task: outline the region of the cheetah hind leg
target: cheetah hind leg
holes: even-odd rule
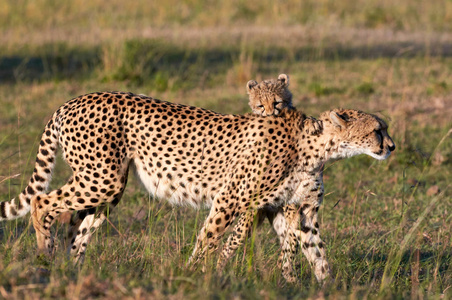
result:
[[[127,181],[127,168],[125,172],[117,174],[118,176],[117,184],[106,194],[96,193],[97,189],[92,182],[82,180],[86,175],[90,175],[85,171],[75,173],[67,183],[59,189],[50,192],[46,194],[37,195],[31,199],[31,215],[37,238],[38,251],[48,255],[52,254],[53,250],[53,238],[50,231],[51,226],[60,213],[72,210],[83,210],[84,206],[82,205],[86,200],[80,197],[88,190],[95,193],[91,195],[96,198],[90,199],[91,209],[107,203],[111,203],[115,205],[119,202]],[[99,227],[103,220],[102,218],[97,222],[93,223],[95,227]],[[88,223],[91,218],[85,219],[80,223],[80,227],[84,222]],[[75,226],[79,223],[75,221]]]
[[[39,203],[43,199],[47,200],[47,195],[41,195],[31,199],[31,216],[33,224],[36,234],[38,249],[38,254],[43,254],[49,257],[51,257],[53,253],[54,244],[53,237],[51,233],[50,229],[58,213],[51,213],[47,211],[43,211]]]
[[[50,230],[51,227],[60,213],[70,210],[68,206],[72,205],[71,201],[65,199],[70,199],[72,194],[71,189],[74,185],[74,183],[71,179],[68,183],[58,190],[55,190],[45,194],[41,194],[36,196],[31,199],[31,217],[36,234],[38,249],[38,253],[42,253],[48,256],[52,255],[54,246],[53,237]]]
[[[87,210],[79,211],[76,216],[74,221],[71,223],[71,227],[69,231],[68,238],[70,241],[69,248],[70,254],[74,260],[74,264],[82,264],[84,260],[86,249],[92,236],[103,223],[106,219],[106,211],[107,209],[111,210],[118,204],[122,196],[125,186],[127,183],[127,176],[124,185],[119,193],[115,195],[113,201],[108,205],[103,205],[97,208],[92,208]]]
[[[68,235],[69,245],[68,250],[73,260],[74,265],[80,264],[79,265],[83,264],[84,259],[87,246],[91,238],[94,233],[102,224],[106,218],[104,210],[107,208],[101,207],[98,209],[91,209],[78,212],[71,224]]]

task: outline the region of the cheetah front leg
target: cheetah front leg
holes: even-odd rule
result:
[[[326,258],[325,247],[325,243],[321,240],[318,221],[318,206],[311,206],[306,203],[302,205],[302,211],[300,215],[301,222],[300,225],[300,229],[296,231],[296,235],[299,242],[300,242],[303,253],[307,258],[314,270],[314,273],[319,283],[323,282],[330,272],[329,266]]]
[[[323,201],[324,190],[323,181],[323,166],[318,172],[312,173],[301,184],[296,194],[301,197],[300,206],[296,210],[292,209],[284,211],[286,219],[291,220],[288,224],[289,228],[287,230],[292,233],[288,238],[287,242],[292,248],[294,244],[300,244],[302,252],[306,257],[313,268],[315,276],[320,283],[328,276],[330,272],[324,247],[325,243],[321,240],[318,219],[318,210],[320,205]]]
[[[293,262],[299,245],[300,235],[297,225],[299,224],[299,214],[296,205],[291,205],[283,207],[267,207],[259,210],[259,222],[262,216],[268,217],[268,218],[279,238],[281,247],[281,253],[278,259],[278,266],[282,269],[282,273],[285,279],[289,282],[295,282],[298,278],[294,275],[293,266]],[[217,264],[217,271],[221,272],[228,261],[235,253],[249,235],[256,219],[256,211],[246,211],[240,215],[239,219],[227,241],[224,246]]]
[[[282,269],[284,277],[289,281],[294,281],[293,262],[299,245],[301,245],[301,250],[313,267],[315,275],[318,281],[321,282],[329,275],[329,269],[324,248],[324,244],[320,238],[319,226],[317,218],[317,213],[319,206],[323,200],[323,168],[319,172],[311,174],[304,179],[297,190],[296,197],[301,197],[300,205],[288,205],[275,211],[267,211],[267,216],[272,224],[275,231],[279,237],[281,245],[281,252],[278,260],[278,264]]]
[[[266,210],[265,213],[279,238],[281,249],[277,264],[280,269],[281,267],[283,277],[289,282],[295,282],[297,279],[293,269],[293,262],[298,249],[297,227],[297,223],[299,220],[297,208],[295,205],[287,205],[285,206]]]
[[[262,218],[266,216],[272,224],[279,238],[281,246],[281,253],[278,262],[278,266],[283,269],[282,273],[285,279],[289,282],[295,282],[297,278],[294,274],[292,265],[298,246],[300,235],[297,230],[297,226],[299,222],[299,215],[295,204],[283,207],[266,207],[262,208],[258,211],[247,211],[241,214],[238,221],[224,246],[219,260],[217,264],[217,271],[221,272],[227,262],[235,253],[238,247],[240,247],[250,234],[253,227],[254,221],[260,223]],[[256,219],[256,212],[258,215]]]
[[[233,221],[235,217],[235,211],[227,206],[219,205],[226,202],[219,200],[220,201],[215,201],[207,218],[197,238],[197,243],[187,264],[193,266],[199,262],[203,263],[202,269],[205,270],[205,259],[207,254],[214,252],[217,248],[220,240],[227,228]]]
[[[232,232],[229,236],[223,248],[218,261],[217,266],[217,271],[221,273],[224,267],[232,256],[236,253],[236,251],[243,243],[250,234],[253,226],[252,225],[256,219],[256,215],[257,211],[253,210],[248,210],[240,215],[239,219]],[[262,214],[259,213],[258,216],[259,220]],[[260,220],[257,221],[260,223]]]
[[[219,260],[217,264],[217,270],[221,272],[228,260],[234,255],[236,251],[243,243],[250,234],[253,227],[254,222],[261,223],[262,219],[267,217],[274,228],[279,238],[281,246],[281,254],[278,260],[278,266],[283,268],[283,275],[288,282],[295,282],[296,278],[293,273],[292,265],[293,257],[296,252],[298,244],[298,239],[296,236],[297,225],[289,226],[289,222],[299,222],[298,213],[295,206],[291,205],[286,207],[291,213],[283,213],[286,208],[280,207],[266,207],[262,208],[258,211],[247,211],[241,214],[238,221],[224,246]],[[283,267],[283,261],[285,262]],[[258,214],[256,218],[256,213]]]
[[[273,221],[273,226],[280,239],[281,247],[281,252],[278,260],[278,264],[282,269],[282,273],[288,282],[293,282],[297,279],[294,274],[293,265],[295,257],[300,245],[303,253],[313,268],[314,273],[319,283],[322,283],[329,273],[329,268],[324,247],[324,243],[320,238],[316,211],[319,207],[315,207],[304,212],[297,213],[298,206],[290,205],[284,211],[277,214]]]

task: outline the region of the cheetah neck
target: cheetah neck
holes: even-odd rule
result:
[[[353,156],[348,153],[340,146],[342,141],[341,137],[337,133],[337,129],[326,114],[322,114],[319,119],[323,124],[323,129],[321,133],[316,135],[308,135],[301,133],[302,137],[300,140],[300,149],[299,149],[302,159],[302,165],[304,170],[311,171],[320,170],[327,162],[337,160],[348,157]]]

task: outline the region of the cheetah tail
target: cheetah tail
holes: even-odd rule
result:
[[[34,171],[27,185],[18,198],[13,198],[12,200],[0,203],[0,221],[7,220],[11,220],[22,217],[30,211],[30,202],[32,197],[39,194],[45,193],[51,179],[51,175],[54,167],[58,144],[59,133],[58,126],[55,121],[57,117],[55,113],[51,120],[47,124],[41,139],[37,154]]]

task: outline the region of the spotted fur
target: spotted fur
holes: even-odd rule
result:
[[[313,135],[300,134],[301,138],[299,142],[301,146],[299,154],[304,161],[302,171],[298,173],[298,187],[294,193],[293,198],[297,199],[294,204],[290,203],[278,207],[268,206],[258,211],[249,211],[241,216],[227,242],[224,247],[216,268],[220,271],[250,233],[253,221],[267,217],[279,237],[282,249],[278,262],[287,281],[294,282],[296,278],[293,268],[293,260],[300,245],[303,253],[307,258],[313,268],[317,281],[322,282],[328,275],[330,270],[325,253],[325,243],[321,240],[317,214],[319,207],[323,201],[324,190],[323,181],[323,165],[330,160],[335,160],[362,154],[366,154],[378,160],[385,160],[395,149],[395,145],[387,132],[387,126],[385,122],[376,116],[355,110],[336,109],[322,114],[319,120],[323,125],[321,133]]]
[[[93,231],[100,226],[105,218],[103,212],[106,207],[118,205],[126,185],[130,164],[134,165],[141,180],[149,193],[175,204],[212,207],[199,235],[191,260],[193,264],[216,248],[226,229],[239,217],[242,228],[234,227],[235,234],[244,232],[250,221],[249,212],[271,207],[285,210],[288,204],[300,204],[306,216],[302,230],[317,248],[321,247],[318,237],[318,223],[314,222],[323,192],[320,174],[324,163],[329,160],[365,153],[384,160],[395,148],[386,131],[386,124],[375,116],[352,110],[335,110],[322,114],[319,120],[323,125],[322,133],[310,135],[304,131],[305,115],[294,110],[285,111],[277,117],[268,118],[251,114],[243,115],[223,115],[204,109],[171,103],[131,93],[106,92],[89,94],[72,99],[58,109],[47,124],[38,151],[35,170],[27,186],[18,199],[1,204],[1,217],[8,220],[25,215],[30,209],[39,250],[48,254],[53,253],[53,240],[50,229],[58,215],[67,211],[78,211],[70,227],[71,252],[77,261],[82,259]],[[62,150],[63,156],[73,173],[67,183],[58,189],[45,193],[54,163],[58,144]],[[296,235],[292,219],[284,219],[292,214],[284,214],[277,231],[281,239],[287,240],[286,235]],[[292,239],[287,244],[284,259],[291,256]],[[290,270],[284,273],[290,279]]]
[[[250,80],[247,84],[247,91],[249,95],[249,104],[254,114],[265,116],[274,116],[279,114],[283,110],[289,110],[294,109],[292,102],[292,95],[288,88],[289,82],[289,77],[285,74],[280,74],[277,80],[272,79],[263,81],[258,84],[255,80]],[[278,263],[282,267],[285,254],[288,250],[284,248],[290,247],[291,251],[296,252],[297,247],[286,243],[289,237],[286,233],[285,228],[290,224],[285,221],[294,218],[301,213],[301,207],[294,204],[285,206],[285,210],[281,209],[276,210],[271,207],[267,207],[260,210],[258,219],[261,223],[266,216],[280,238],[282,252]],[[229,237],[227,242],[223,248],[217,269],[221,270],[228,259],[233,255],[235,251],[243,241],[244,236],[243,231],[251,232],[251,224],[247,223],[256,218],[254,212],[248,212],[241,217],[236,227],[242,231],[241,233],[234,232]],[[308,135],[316,135],[321,132],[323,123],[309,116],[304,122],[303,128]],[[291,281],[295,281],[295,277],[290,273],[292,272],[291,265],[283,268],[285,277]],[[296,239],[300,242],[304,232],[295,229],[294,234]],[[297,227],[295,223],[293,227]],[[323,269],[327,270],[327,266]]]

